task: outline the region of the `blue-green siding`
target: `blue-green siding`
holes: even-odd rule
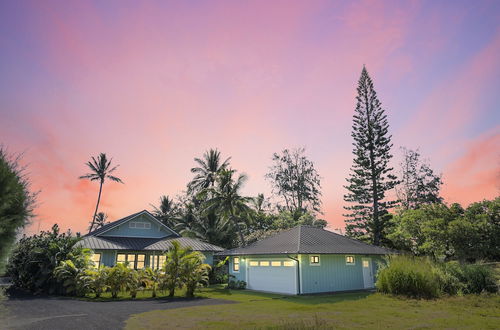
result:
[[[116,227],[110,230],[99,235],[100,236],[128,237],[140,237],[159,238],[169,236],[174,234],[156,221],[151,220],[147,215],[141,215]],[[130,222],[136,222],[134,221],[147,222],[151,224],[151,229],[144,229],[130,228]]]
[[[372,274],[376,274],[375,269],[375,265],[381,258],[377,256],[372,256],[354,255],[355,262],[354,265],[346,265],[346,255],[320,255],[320,265],[316,266],[310,265],[309,258],[310,255],[300,255],[301,267],[301,293],[308,293],[331,292],[364,289],[362,262],[362,258],[371,258]]]
[[[313,255],[302,254],[304,255],[290,255],[293,257],[298,257],[299,261],[300,293],[302,294],[343,291],[364,289],[362,262],[362,258],[367,258],[371,259],[372,273],[375,278],[379,266],[383,261],[383,256],[373,255],[368,256],[364,255],[354,255],[355,261],[355,265],[346,265],[346,255],[320,254],[320,266],[314,266],[309,264],[309,257]],[[240,268],[239,272],[234,272],[233,267],[234,257],[229,258],[229,274],[235,276],[236,279],[246,281],[247,279],[247,268],[249,260],[277,260],[278,257],[282,260],[292,260],[282,255],[259,255],[257,256],[240,256]]]
[[[246,270],[247,266],[248,258],[244,257],[239,257],[240,259],[240,268],[239,272],[235,272],[233,271],[234,257],[229,258],[229,274],[233,276],[238,280],[242,281],[246,281]]]

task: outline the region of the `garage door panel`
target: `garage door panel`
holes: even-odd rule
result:
[[[296,294],[296,267],[278,266],[251,266],[248,270],[248,281],[247,285],[248,289],[262,291],[291,294]]]

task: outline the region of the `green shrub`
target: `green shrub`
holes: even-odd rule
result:
[[[57,279],[54,274],[54,269],[60,265],[61,261],[70,260],[76,263],[85,249],[73,247],[79,239],[73,236],[69,233],[60,234],[58,226],[54,225],[51,231],[44,231],[39,234],[28,237],[23,237],[16,245],[9,260],[7,268],[7,274],[11,276],[14,287],[35,293],[45,292],[46,293],[64,293],[62,282]]]
[[[445,293],[451,295],[464,294],[464,284],[460,281],[460,277],[457,275],[462,272],[462,268],[460,264],[454,260],[450,262],[438,264],[436,268],[436,272],[439,277],[439,282],[442,293]]]
[[[435,298],[440,296],[440,278],[438,273],[436,272],[432,263],[429,259],[405,256],[392,256],[388,258],[388,266],[380,269],[378,275],[376,286],[380,292],[406,296],[416,298]]]
[[[235,289],[239,290],[247,288],[246,287],[247,283],[244,281],[237,280],[235,276],[234,275],[230,275],[230,278],[228,282],[227,287],[229,289]]]
[[[493,270],[485,265],[479,264],[466,264],[462,266],[462,277],[458,279],[464,284],[464,293],[471,293],[478,294],[483,292],[487,292],[494,293],[498,291]]]

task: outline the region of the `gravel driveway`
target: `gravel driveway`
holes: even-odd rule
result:
[[[186,299],[164,300],[160,299],[124,301],[94,302],[55,297],[36,297],[29,296],[25,297],[4,298],[0,303],[0,325],[0,329],[70,329],[74,330],[81,329],[123,329],[125,321],[132,314],[140,313],[153,310],[162,310],[185,307],[235,303],[230,301],[218,299]]]

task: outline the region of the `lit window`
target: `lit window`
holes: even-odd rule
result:
[[[316,255],[317,256],[310,256],[310,264],[313,265],[319,265],[320,263],[320,257]]]
[[[367,260],[363,260],[363,267],[368,268],[369,266],[369,261]]]
[[[260,261],[260,266],[266,266],[264,267],[269,266],[269,261]]]
[[[164,265],[165,267],[165,262],[167,261],[167,257],[164,255],[160,255],[162,256],[158,256],[158,266],[157,264],[156,268],[163,268]]]
[[[126,261],[126,255],[124,254],[117,254],[117,264],[120,263],[125,263]]]
[[[283,266],[288,267],[294,266],[294,265],[293,261],[284,261],[283,264]]]
[[[277,267],[281,266],[281,261],[272,261],[271,264],[271,266]]]
[[[250,261],[249,264],[249,266],[258,266],[258,262],[256,261]]]
[[[136,255],[134,254],[128,254],[127,256],[128,268],[132,269],[134,268]]]
[[[138,254],[137,257],[136,269],[143,269],[145,266],[145,255],[143,254]]]
[[[234,257],[233,260],[233,272],[239,272],[240,266],[240,258],[238,257]]]
[[[101,255],[100,253],[96,253],[91,256],[91,259],[94,264],[94,267],[97,268],[100,266]]]
[[[354,256],[346,256],[346,265],[353,265],[355,264],[355,260]]]

